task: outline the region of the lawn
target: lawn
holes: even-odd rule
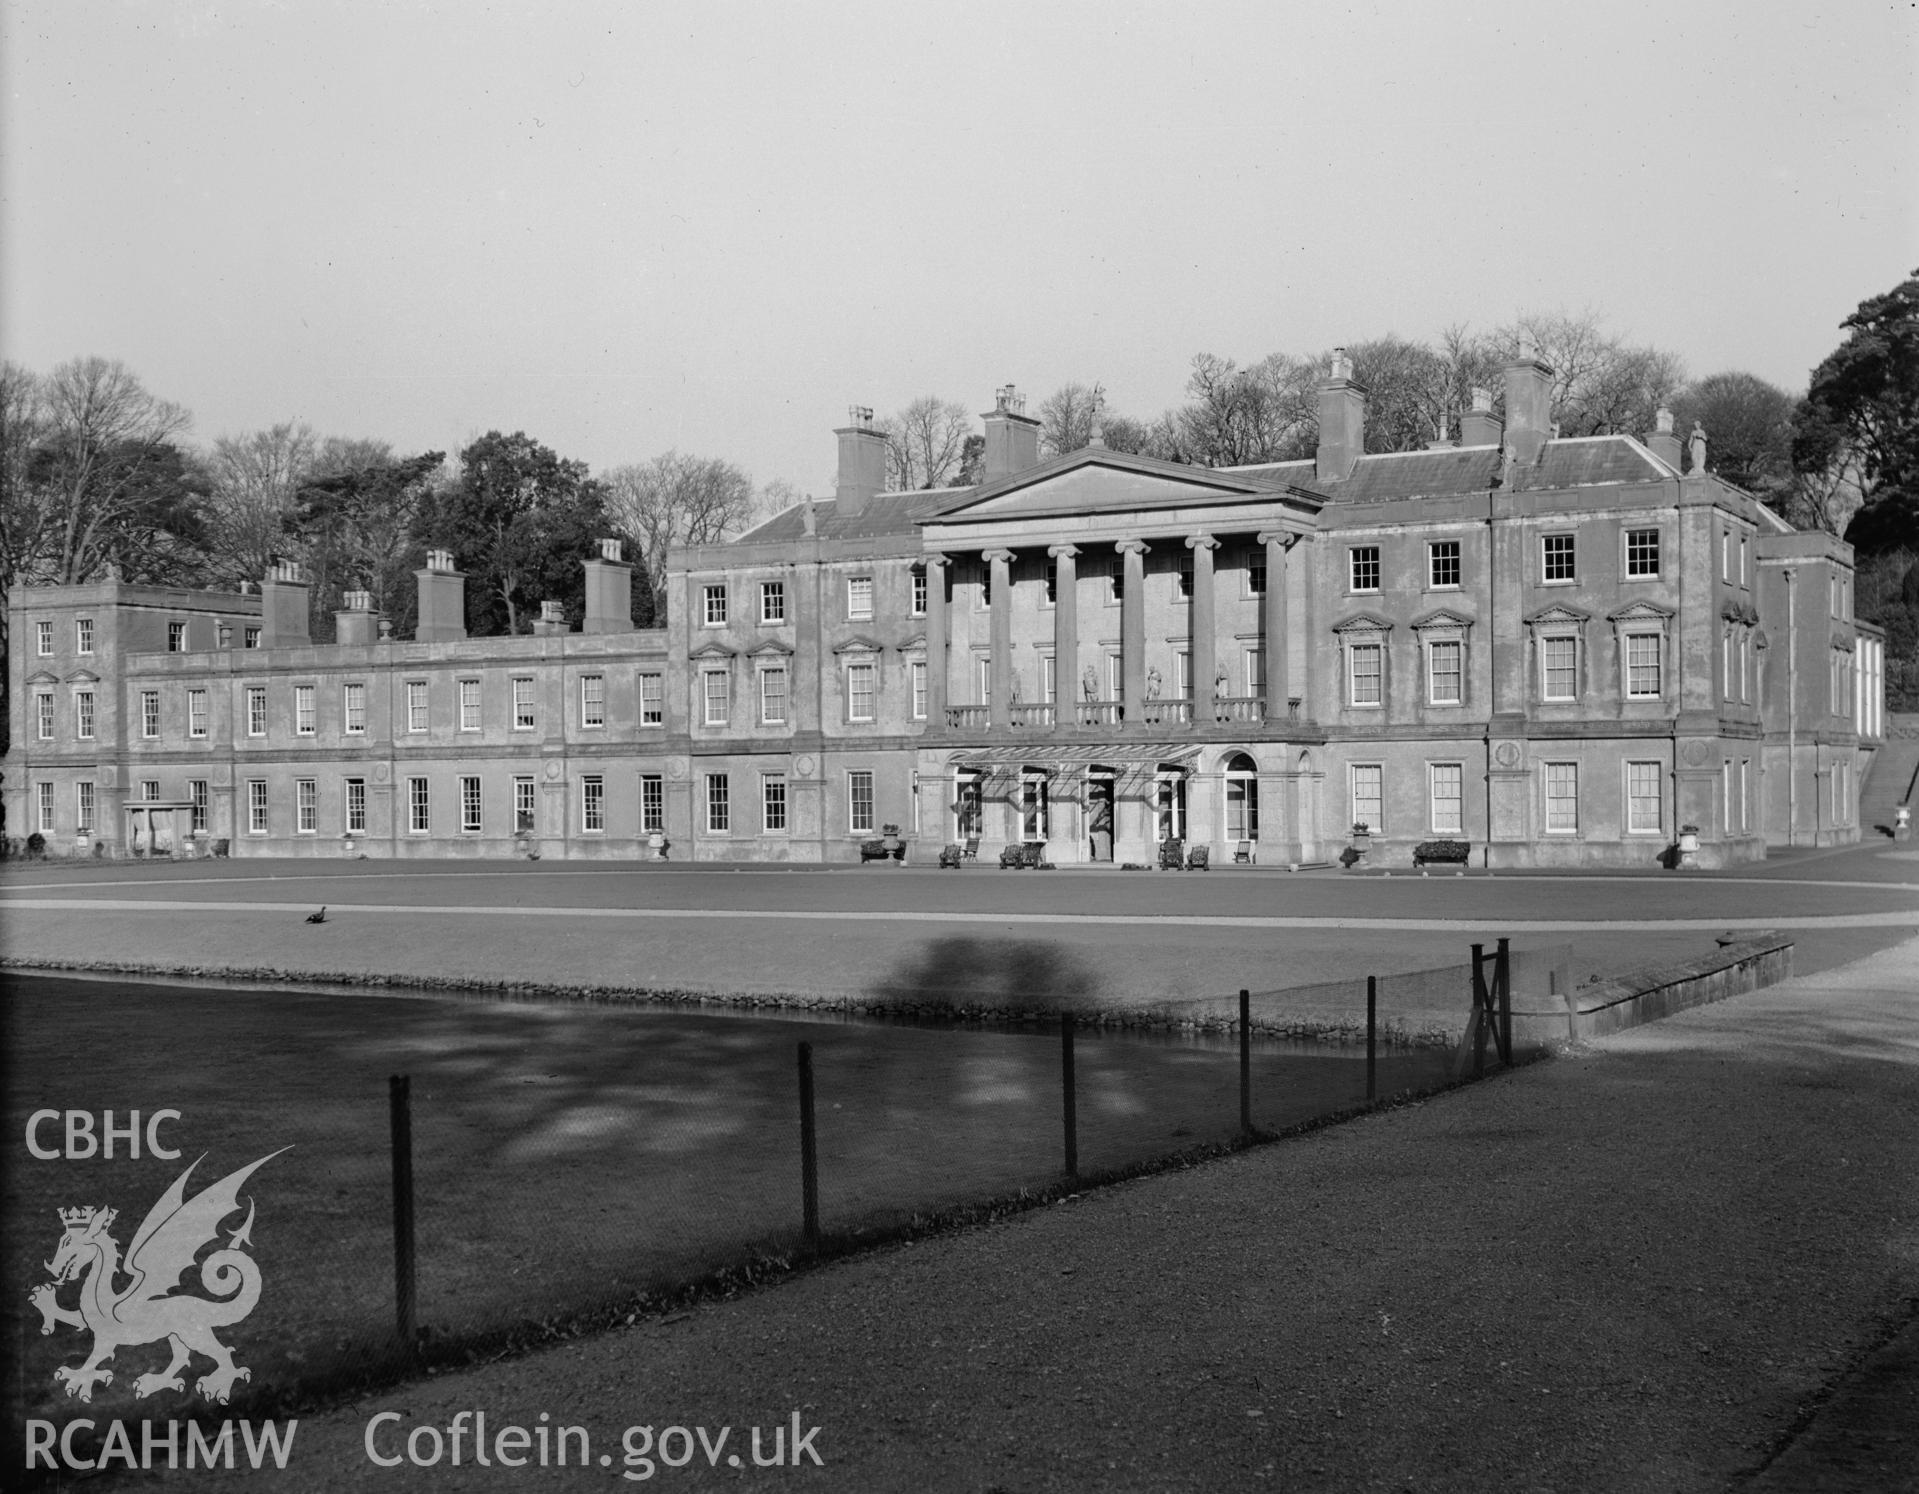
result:
[[[249,1391],[287,1386],[387,1352],[393,1319],[387,1076],[411,1074],[418,1220],[420,1321],[439,1338],[485,1334],[688,1281],[759,1251],[791,1251],[800,1233],[796,1042],[814,1044],[823,1220],[828,1232],[879,1228],[908,1216],[1057,1182],[1061,1174],[1058,1035],[729,1016],[680,1011],[202,989],[0,976],[11,1040],[7,1123],[19,1137],[33,1109],[181,1111],[164,1134],[181,1159],[28,1161],[11,1170],[7,1192],[5,1329],[20,1352],[10,1398],[28,1416],[78,1410],[51,1380],[55,1365],[79,1363],[85,1339],[70,1328],[44,1339],[24,1289],[42,1280],[60,1230],[56,1209],[95,1203],[120,1210],[114,1234],[124,1248],[151,1203],[195,1156],[194,1190],[283,1146],[245,1190],[258,1209],[250,1239],[265,1285],[254,1314],[222,1334],[254,1376]],[[1232,1136],[1238,1121],[1238,1057],[1226,1043],[1081,1033],[1077,1050],[1080,1169],[1102,1171]],[[1254,1061],[1255,1123],[1278,1128],[1363,1099],[1363,1059],[1352,1049],[1260,1043]],[[91,1415],[130,1414],[132,1376],[164,1362],[160,1346],[123,1349]],[[1381,1092],[1436,1083],[1446,1056],[1430,1049],[1381,1053]],[[179,1415],[183,1397],[169,1391],[139,1406],[147,1416]]]

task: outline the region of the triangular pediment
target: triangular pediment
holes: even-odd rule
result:
[[[837,653],[876,653],[882,650],[883,644],[877,640],[863,635],[857,635],[834,645],[832,652]]]
[[[689,657],[694,659],[725,660],[735,657],[736,651],[717,641],[711,641],[698,648],[691,650]]]
[[[895,645],[896,649],[901,653],[924,652],[926,648],[926,637],[922,631]]]
[[[72,671],[64,677],[69,684],[89,684],[98,683],[101,677],[92,671],[83,668]]]
[[[1359,612],[1348,615],[1334,624],[1332,630],[1336,633],[1359,632],[1383,632],[1390,631],[1394,625],[1391,621],[1367,612]]]
[[[1468,629],[1474,624],[1475,618],[1447,608],[1436,608],[1413,619],[1411,626],[1416,630],[1447,628]]]
[[[769,639],[746,651],[749,657],[760,658],[771,656],[791,656],[795,651],[792,647],[776,639]]]
[[[1578,626],[1589,620],[1590,614],[1580,609],[1562,605],[1553,605],[1528,616],[1525,620],[1528,625],[1535,626],[1545,625]]]
[[[1650,602],[1640,601],[1614,611],[1608,614],[1608,620],[1616,623],[1647,622],[1667,622],[1675,615],[1673,611]]]
[[[1314,514],[1324,501],[1317,495],[1279,479],[1175,463],[1098,448],[1084,448],[985,485],[922,521],[928,529],[1046,516],[1115,513],[1246,504],[1282,504],[1304,516]]]
[[[25,683],[29,685],[42,684],[57,684],[60,677],[47,669],[39,669],[27,677]]]

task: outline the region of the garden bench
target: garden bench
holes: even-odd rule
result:
[[[1000,869],[1037,869],[1042,865],[1044,842],[1033,841],[1005,847],[1000,854]]]
[[[958,868],[966,861],[977,859],[979,837],[972,837],[961,843],[948,843],[940,853],[938,865],[943,868],[949,867]]]
[[[1470,858],[1470,842],[1465,840],[1439,839],[1420,843],[1414,848],[1413,865],[1419,867],[1429,863],[1467,865]]]
[[[896,842],[890,846],[885,839],[867,839],[860,843],[860,857],[862,864],[874,860],[903,860],[904,845]]]

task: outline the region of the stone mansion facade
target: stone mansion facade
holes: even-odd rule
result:
[[[668,627],[634,631],[626,617],[629,570],[613,540],[586,565],[586,617],[576,632],[551,607],[529,636],[468,638],[455,557],[436,551],[421,571],[416,636],[398,640],[354,593],[328,646],[309,641],[307,586],[287,567],[246,595],[97,583],[11,595],[12,737],[4,776],[9,833],[42,832],[56,854],[227,842],[232,855],[461,855],[847,862],[890,824],[924,862],[944,843],[978,841],[980,858],[1037,839],[1055,864],[1153,862],[1166,839],[1267,865],[1330,860],[1365,823],[1374,864],[1407,865],[1421,841],[1467,840],[1476,866],[1657,866],[1690,829],[1704,866],[1760,859],[1768,847],[1856,841],[1860,784],[1883,731],[1883,635],[1853,618],[1851,549],[1823,533],[1800,532],[1705,469],[1703,436],[1686,459],[1666,417],[1648,437],[1557,438],[1547,420],[1550,369],[1525,356],[1507,368],[1503,425],[1482,392],[1455,442],[1405,454],[1364,454],[1365,395],[1340,359],[1323,389],[1314,459],[1217,470],[1091,448],[1041,460],[1038,427],[1007,389],[987,416],[983,481],[961,490],[884,492],[885,440],[862,411],[842,430],[835,497],[799,503],[737,540],[671,554]]]

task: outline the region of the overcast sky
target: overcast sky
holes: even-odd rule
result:
[[[1794,389],[1839,339],[1839,320],[1919,266],[1919,10],[1908,0],[1411,4],[849,3],[110,3],[9,0],[1,7],[0,349],[40,372],[79,354],[116,357],[192,413],[198,442],[296,418],[327,434],[384,437],[405,451],[457,447],[488,428],[521,429],[598,469],[677,447],[830,491],[835,427],[853,402],[888,411],[929,392],[984,410],[1005,381],[1039,398],[1066,380],[1103,381],[1113,409],[1145,418],[1177,401],[1195,352],[1249,360],[1386,334],[1428,339],[1452,322],[1487,328],[1521,309],[1594,309],[1613,330],[1678,351],[1695,375],[1741,367]]]

